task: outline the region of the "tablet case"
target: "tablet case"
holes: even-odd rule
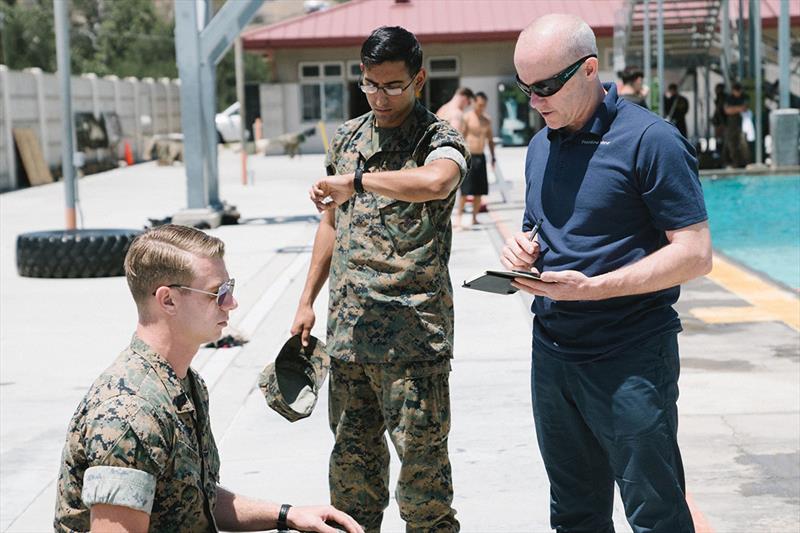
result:
[[[463,282],[462,287],[477,290],[499,294],[514,294],[519,290],[510,284],[515,277],[526,277],[532,279],[540,279],[534,273],[506,271],[493,271],[491,270]]]

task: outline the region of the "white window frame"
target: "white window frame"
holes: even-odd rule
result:
[[[460,77],[460,58],[457,56],[433,56],[426,59],[426,66],[428,77],[436,78],[439,77],[443,78],[456,77]],[[455,68],[452,70],[443,71],[443,70],[434,71],[431,67],[431,62],[439,60],[453,60],[455,63]]]
[[[608,46],[603,51],[603,57],[604,63],[599,70],[614,71],[614,50],[613,46]]]
[[[359,60],[348,60],[346,66],[346,77],[348,81],[360,81],[361,77],[361,73],[360,69],[361,61]],[[357,75],[352,74],[352,68],[353,66],[357,67],[359,72]]]
[[[345,120],[348,115],[347,89],[346,82],[348,72],[344,61],[322,61],[318,62],[310,61],[300,61],[298,65],[299,116],[301,123],[310,123],[319,120],[327,122],[337,122]],[[320,101],[319,118],[310,120],[306,120],[303,116],[303,86],[308,85],[318,85],[320,94]],[[329,117],[325,115],[326,106],[325,85],[339,82],[342,88],[342,117]],[[319,69],[319,76],[303,76],[303,68],[307,66],[317,66]],[[341,73],[337,76],[326,76],[324,72],[326,66],[335,65],[339,67]]]

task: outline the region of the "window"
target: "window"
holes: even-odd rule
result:
[[[360,66],[360,60],[349,60],[347,66],[347,75],[348,80],[355,81],[360,81],[362,73]]]
[[[299,67],[301,110],[302,121],[307,122],[322,120],[329,121],[343,120],[345,115],[345,105],[344,100],[345,90],[344,83],[345,75],[344,64],[340,62],[326,62],[324,63],[301,63]]]
[[[460,70],[458,58],[454,57],[433,57],[428,60],[428,72],[431,77],[450,77],[454,75],[458,75]]]

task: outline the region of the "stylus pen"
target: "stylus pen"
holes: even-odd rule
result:
[[[536,222],[530,234],[529,240],[532,241],[534,240],[540,229],[542,223],[541,219]]]

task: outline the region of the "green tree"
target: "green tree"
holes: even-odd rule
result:
[[[174,21],[159,18],[151,0],[60,0],[69,2],[71,67],[74,74],[93,72],[100,76],[114,74],[119,76],[154,77],[177,77],[174,47]],[[53,8],[53,0],[30,0],[23,2],[0,0],[0,60],[12,69],[19,70],[29,67],[39,67],[48,72],[56,71],[56,53]]]
[[[15,70],[19,70],[30,67],[38,67],[48,72],[54,72],[56,68],[55,39],[53,16],[53,5],[52,0],[36,0],[23,6],[7,0],[0,0],[0,62]]]
[[[217,108],[221,110],[226,108],[234,102],[237,101],[235,71],[235,53],[232,46],[217,66],[216,75],[217,103]],[[243,55],[243,63],[245,74],[244,76],[246,84],[266,82],[269,78],[269,69],[266,62],[260,55],[245,51]]]
[[[174,40],[174,21],[165,19],[157,13],[152,0],[59,0],[69,2],[71,67],[74,75],[91,72],[101,76],[108,75],[161,78],[178,76]],[[0,61],[12,69],[19,70],[29,67],[39,67],[48,72],[53,72],[57,69],[53,8],[53,0],[0,0]],[[234,54],[232,48],[217,66],[217,98],[219,110],[236,101]],[[269,74],[266,62],[257,54],[246,52],[244,59],[246,83],[267,81]],[[215,8],[219,9],[224,2],[215,0]]]
[[[152,0],[72,0],[72,7],[76,15],[73,19],[73,68],[78,72],[93,72],[99,75],[108,75],[146,77],[177,77],[174,46],[174,23],[157,17]]]

